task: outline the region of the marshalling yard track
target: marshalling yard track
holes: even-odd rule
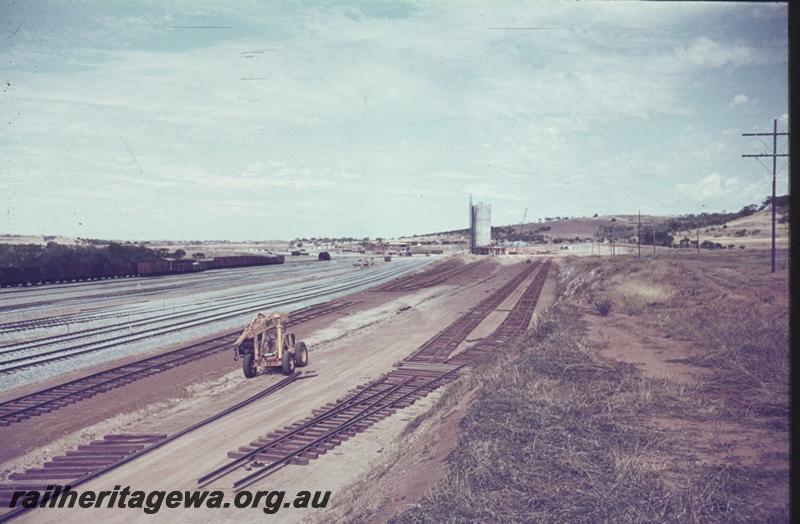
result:
[[[198,343],[188,345],[163,354],[137,360],[133,362],[79,378],[75,380],[0,403],[0,426],[6,426],[25,419],[43,414],[111,390],[140,379],[224,351],[228,351],[240,333],[238,329]],[[297,325],[327,314],[350,306],[354,302],[334,300],[294,311],[290,319],[291,325]],[[425,271],[396,279],[394,283],[414,283],[409,289],[420,289],[427,286],[426,282],[451,269],[449,265],[441,264]],[[56,355],[53,359],[66,358],[62,355]],[[82,351],[92,351],[97,349],[85,349]]]
[[[253,313],[261,310],[279,308],[304,301],[319,299],[334,294],[343,294],[408,272],[407,267],[364,274],[334,274],[325,281],[304,286],[300,292],[292,284],[280,286],[268,294],[258,291],[234,294],[208,304],[203,303],[183,309],[179,312],[169,312],[150,315],[133,320],[123,320],[107,325],[74,331],[68,334],[60,334],[19,341],[0,346],[0,375],[27,371],[36,367],[113,348],[123,343],[127,344],[148,339],[157,335],[166,335],[191,328],[195,328]],[[405,290],[409,290],[432,284],[428,282],[443,273],[451,274],[450,266],[440,267],[448,262],[421,272],[392,282],[404,283],[406,278],[410,280]],[[0,333],[23,329],[17,322],[0,325]]]
[[[506,348],[527,331],[551,265],[547,260],[523,265],[508,282],[475,305],[396,365],[395,369],[369,382],[353,388],[344,396],[313,411],[311,415],[229,452],[229,461],[196,480],[199,488],[232,476],[233,491],[241,490],[289,464],[303,465],[457,378],[465,370],[476,365],[488,353]],[[278,391],[309,375],[296,372],[251,397],[170,435],[160,434],[110,434],[51,459],[41,468],[34,468],[9,476],[13,482],[0,485],[0,505],[7,506],[12,492],[26,489],[43,491],[51,484],[78,486]],[[145,359],[26,396],[0,405],[0,423],[10,424],[66,405],[170,367],[170,353],[151,358],[166,358],[163,362]],[[455,267],[445,264],[395,281],[387,290],[412,290],[435,285],[475,267],[471,264]],[[474,329],[524,282],[528,282],[520,297],[501,323],[487,336],[461,352],[452,354]],[[336,300],[296,311],[291,318],[294,325],[351,305]],[[190,346],[181,349],[200,352],[228,349],[227,334],[204,347]],[[15,518],[30,509],[19,507],[0,515],[0,523]]]

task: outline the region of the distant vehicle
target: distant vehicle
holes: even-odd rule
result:
[[[390,262],[391,260],[391,256],[385,256],[384,259],[385,262]]]
[[[299,256],[301,254],[300,251],[295,251],[297,250],[290,252],[291,256]]]
[[[331,257],[329,253],[325,251],[321,251],[318,256],[318,260],[323,261],[327,261],[331,260]]]

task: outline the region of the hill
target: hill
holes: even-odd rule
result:
[[[760,205],[752,204],[734,212],[707,212],[695,214],[656,216],[641,215],[642,244],[670,246],[684,240],[684,245],[696,240],[698,227],[700,229],[701,243],[705,240],[723,245],[765,247],[771,242],[771,199],[767,198]],[[492,226],[492,240],[499,243],[556,244],[608,240],[635,242],[639,228],[639,215],[618,214],[587,217],[556,217],[528,223]],[[466,243],[468,230],[462,229],[405,237],[404,240],[426,243]],[[789,196],[776,197],[778,220],[777,237],[785,244],[788,240]]]

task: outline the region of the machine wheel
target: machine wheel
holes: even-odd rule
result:
[[[306,344],[300,340],[295,346],[295,351],[294,355],[295,359],[295,363],[297,367],[304,367],[308,365],[308,352]]]
[[[242,358],[242,363],[244,375],[248,379],[256,376],[257,372],[254,365],[254,353],[246,353]]]
[[[292,354],[287,351],[284,351],[282,357],[282,370],[283,374],[287,375],[291,375],[295,370],[295,360]]]

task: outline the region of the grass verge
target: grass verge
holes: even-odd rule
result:
[[[652,418],[689,407],[686,419],[692,421],[699,396],[710,393],[704,388],[687,388],[666,380],[645,378],[636,367],[599,358],[597,347],[586,338],[577,306],[562,298],[531,336],[516,347],[490,361],[470,378],[476,399],[461,422],[459,444],[448,460],[448,475],[419,504],[396,517],[393,522],[645,522],[649,521],[716,522],[788,521],[788,493],[783,493],[789,471],[744,466],[733,461],[711,463],[694,460],[687,450],[687,439],[678,431],[651,425]],[[764,373],[780,362],[780,357],[764,357],[763,368],[742,380],[771,389]],[[710,383],[719,384],[737,364],[728,363]],[[727,388],[717,392],[734,409],[738,399]],[[664,301],[681,292],[677,291],[663,294]]]

